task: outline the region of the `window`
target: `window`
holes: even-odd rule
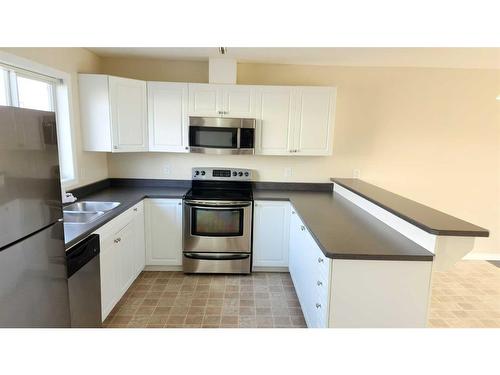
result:
[[[63,80],[14,67],[7,65],[0,65],[0,105],[6,105],[46,111],[52,111],[56,113],[61,179],[64,187],[76,183],[74,149],[73,145],[69,114],[69,91],[67,86]]]

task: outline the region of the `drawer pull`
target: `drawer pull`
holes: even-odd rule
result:
[[[295,211],[292,211],[292,214],[295,214]]]
[[[320,257],[318,259],[318,263],[323,263],[324,261],[324,259]]]
[[[317,285],[320,286],[324,285],[323,284],[321,281],[317,281]]]
[[[302,225],[300,227],[302,231],[305,231],[305,227],[306,226]]]
[[[321,308],[321,304],[317,303],[316,302],[316,307],[317,309]]]

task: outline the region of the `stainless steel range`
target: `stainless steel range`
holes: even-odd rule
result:
[[[251,272],[252,240],[252,224],[253,202],[251,181],[253,171],[246,169],[220,168],[192,168],[192,187],[184,197],[183,248],[183,269],[185,273],[230,273],[247,274]]]

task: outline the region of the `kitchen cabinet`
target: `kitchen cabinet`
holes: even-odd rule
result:
[[[145,202],[145,217],[146,239],[146,265],[151,266],[182,266],[182,199],[147,199]]]
[[[205,84],[189,84],[189,115],[194,116],[202,116],[217,117],[221,116],[230,117],[242,117],[255,118],[255,87],[248,85],[227,85]]]
[[[144,225],[143,204],[140,202],[132,208],[126,211],[97,230],[95,233],[99,235],[100,243],[100,261],[101,295],[102,322],[108,315],[130,286],[144,268],[145,249],[144,244]]]
[[[279,268],[282,267],[286,269],[288,265],[289,239],[289,230],[290,204],[285,201],[255,201],[254,206],[253,255],[253,267]]]
[[[296,90],[295,122],[293,148],[296,155],[331,155],[332,151],[332,137],[336,90],[329,87],[297,87]]]
[[[308,328],[324,328],[328,327],[328,317],[330,293],[329,287],[331,267],[331,259],[326,258],[309,232],[292,206],[290,221],[290,237],[289,270]]]
[[[255,136],[255,150],[256,154],[267,155],[290,155],[292,149],[294,118],[293,108],[294,100],[294,92],[293,87],[263,86],[259,88],[257,96],[257,120]]]
[[[188,106],[188,83],[151,82],[147,82],[148,100],[148,119],[149,151],[177,152],[189,152],[188,125],[188,118],[187,114]]]
[[[326,155],[332,155],[332,140],[336,92],[336,88],[326,87],[301,87],[261,86],[257,91],[257,107],[256,154],[267,155],[299,155],[303,156]]]
[[[94,74],[79,74],[80,108],[84,150],[89,151],[118,152],[140,152],[148,150],[147,122],[147,95],[146,82],[132,79]]]

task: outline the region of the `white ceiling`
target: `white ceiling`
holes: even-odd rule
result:
[[[227,57],[234,58],[239,62],[323,65],[358,66],[395,66],[418,67],[469,68],[500,69],[500,48],[311,48],[295,48],[227,47]],[[121,48],[109,47],[111,48],[88,48],[99,56],[134,57],[179,60],[207,61],[209,57],[215,57],[220,56],[217,47],[198,47],[172,48],[168,47],[156,48],[127,47]]]

